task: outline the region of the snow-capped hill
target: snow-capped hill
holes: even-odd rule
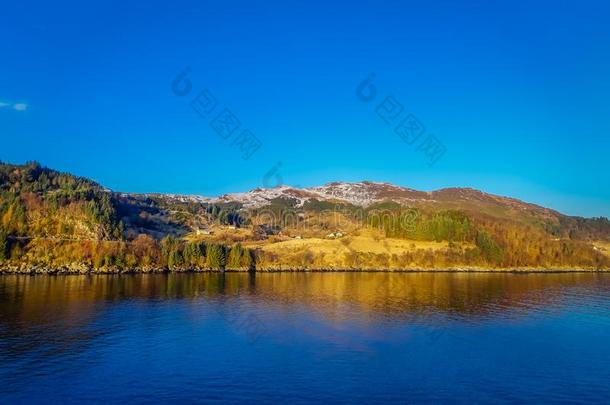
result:
[[[455,209],[481,213],[485,212],[492,215],[517,216],[525,214],[547,219],[556,217],[558,212],[512,198],[494,195],[470,188],[447,188],[429,192],[420,191],[387,183],[363,181],[354,183],[342,182],[334,182],[319,186],[307,188],[298,188],[284,185],[276,188],[257,188],[247,192],[225,194],[219,197],[212,198],[192,195],[158,194],[156,196],[179,202],[212,203],[239,203],[246,209],[252,209],[261,208],[272,204],[274,200],[281,199],[290,200],[292,205],[298,208],[303,206],[307,202],[312,200],[327,201],[350,204],[362,207],[368,207],[376,203],[391,202],[413,207],[441,207],[445,209]]]
[[[274,188],[258,188],[248,192],[227,194],[209,201],[212,202],[235,202],[243,204],[247,208],[257,208],[267,205],[273,200],[280,198],[294,200],[297,207],[301,206],[309,200],[330,201],[338,201],[364,207],[383,201],[391,201],[406,203],[431,199],[430,193],[423,192],[386,183],[380,183],[364,181],[355,183],[339,182],[329,183],[325,185],[301,189],[288,186],[282,186]]]
[[[360,206],[367,206],[381,201],[390,200],[396,201],[427,198],[427,193],[418,192],[414,190],[386,183],[381,183],[364,181],[355,183],[342,183],[336,182],[327,184],[323,186],[315,187],[306,190],[314,192],[328,199],[336,199]]]
[[[288,186],[282,186],[274,188],[258,188],[247,192],[226,194],[220,197],[211,200],[211,202],[237,202],[242,204],[247,208],[258,208],[267,205],[276,199],[281,198],[297,200],[297,206],[301,206],[306,201],[313,198],[319,198],[320,196],[314,193],[309,192],[305,189],[300,189]]]

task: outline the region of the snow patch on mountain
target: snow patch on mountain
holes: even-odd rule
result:
[[[553,217],[556,212],[533,204],[529,204],[516,199],[493,195],[469,188],[446,188],[430,192],[416,190],[387,183],[363,181],[354,183],[340,182],[329,183],[325,185],[307,188],[299,188],[287,186],[282,186],[274,188],[259,188],[246,192],[226,194],[218,197],[208,197],[193,195],[163,194],[131,194],[133,198],[161,197],[180,202],[211,203],[237,203],[248,209],[265,207],[277,199],[284,199],[292,201],[295,207],[301,207],[307,202],[312,200],[341,202],[363,207],[367,207],[373,204],[389,201],[408,206],[420,206],[432,203],[453,204],[459,208],[460,204],[473,205],[480,208],[492,206],[521,212],[526,211],[536,212],[546,216]]]
[[[364,182],[355,183],[335,182],[320,186],[300,189],[288,186],[284,186],[273,188],[258,188],[248,192],[227,194],[209,201],[213,203],[230,202],[237,202],[243,204],[247,208],[259,208],[267,205],[274,199],[281,198],[294,200],[297,207],[301,207],[306,202],[313,199],[321,201],[339,201],[365,207],[378,202],[389,200],[407,202],[426,200],[430,200],[430,193],[421,192],[387,183]]]
[[[361,182],[359,183],[332,183],[322,186],[310,188],[309,190],[318,194],[325,199],[334,199],[344,201],[359,206],[367,206],[378,201],[378,194],[373,187],[370,186],[374,184]],[[376,183],[380,185],[384,183]]]

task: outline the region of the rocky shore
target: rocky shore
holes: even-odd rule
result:
[[[377,268],[308,268],[280,267],[249,269],[222,269],[200,268],[162,268],[156,267],[134,268],[127,269],[115,267],[94,268],[83,264],[75,264],[67,266],[60,266],[52,268],[46,266],[18,265],[7,265],[0,268],[0,275],[75,275],[106,274],[110,275],[117,274],[148,274],[171,273],[190,273],[249,272],[267,273],[278,272],[392,272],[400,273],[423,272],[487,273],[491,272],[514,273],[557,273],[580,272],[610,272],[610,268],[538,268],[534,267],[520,268],[494,268],[472,267],[424,268],[381,269]]]

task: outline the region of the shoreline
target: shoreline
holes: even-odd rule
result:
[[[496,273],[519,274],[541,274],[578,273],[610,273],[610,269],[562,268],[440,268],[431,269],[421,268],[399,269],[347,269],[341,268],[313,269],[295,268],[243,269],[161,269],[157,268],[143,269],[97,269],[70,268],[62,267],[57,269],[39,268],[0,268],[0,276],[19,275],[39,276],[44,275],[121,275],[178,274],[249,273],[258,274],[269,273],[381,273],[385,274],[396,273]]]

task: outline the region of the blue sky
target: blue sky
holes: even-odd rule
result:
[[[610,4],[606,1],[368,1],[301,1],[163,2],[12,2],[4,4],[0,17],[0,160],[11,162],[37,160],[49,167],[90,177],[117,191],[164,192],[214,195],[277,183],[266,175],[281,162],[278,173],[286,184],[309,186],[334,181],[386,181],[427,191],[450,186],[468,186],[541,204],[575,215],[610,216],[610,136]],[[390,95],[404,106],[404,114],[414,114],[430,134],[443,144],[448,152],[432,167],[416,144],[408,145],[376,114],[376,106]],[[215,113],[228,107],[242,124],[229,139],[223,139],[210,125]],[[188,103],[205,88],[219,101],[211,117],[199,117]],[[263,143],[260,149],[246,161],[232,138],[247,128]],[[377,98],[366,104],[356,96],[357,85],[374,71]],[[189,65],[192,91],[181,98],[172,92],[172,80]]]

